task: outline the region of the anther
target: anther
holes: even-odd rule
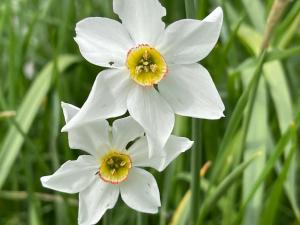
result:
[[[139,84],[143,86],[149,86],[157,84],[167,73],[167,65],[162,56],[157,50],[147,45],[140,45],[135,48],[131,49],[128,53],[127,57],[127,61],[126,63],[129,70],[131,78]]]
[[[113,169],[110,171],[112,175],[114,175],[116,171],[117,170]]]
[[[150,67],[151,72],[153,72],[153,73],[157,71],[157,65],[155,64],[151,64]]]
[[[108,165],[113,165],[114,163],[113,159],[111,157],[107,162]]]
[[[131,160],[129,156],[121,151],[110,150],[101,158],[100,167],[97,173],[95,174],[98,174],[100,178],[106,182],[111,182],[109,183],[115,184],[119,183],[123,181],[127,178],[129,171],[131,168]]]
[[[136,73],[138,74],[142,72],[143,68],[143,67],[144,66],[140,65],[136,67]]]
[[[143,58],[146,60],[148,60],[149,56],[148,51],[146,49],[143,54]]]

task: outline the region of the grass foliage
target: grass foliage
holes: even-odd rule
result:
[[[114,209],[109,211],[99,223],[105,225],[121,225],[125,224],[152,225],[293,225],[300,224],[299,156],[300,96],[300,1],[272,0],[161,0],[168,13],[164,20],[168,24],[187,17],[201,19],[217,6],[222,6],[224,13],[224,22],[220,39],[213,51],[202,63],[209,70],[226,106],[225,118],[217,121],[193,120],[189,118],[177,117],[174,132],[178,135],[197,138],[196,145],[193,150],[181,156],[162,173],[155,173],[161,192],[162,206],[158,215],[151,215],[136,213],[120,201]],[[88,94],[94,80],[101,69],[84,61],[73,39],[75,23],[88,16],[100,16],[118,19],[112,11],[112,0],[1,0],[0,5],[0,220],[0,225],[40,225],[44,224],[69,225],[77,223],[77,196],[50,191],[42,187],[39,178],[44,175],[51,174],[66,160],[75,159],[80,152],[69,150],[66,134],[61,134],[60,130],[64,123],[60,101],[65,101],[81,107]],[[198,158],[191,161],[191,153]],[[279,11],[273,12],[275,3]],[[202,177],[198,172],[202,166]]]

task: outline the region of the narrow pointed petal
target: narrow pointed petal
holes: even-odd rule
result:
[[[166,153],[166,155],[163,162],[158,169],[158,171],[162,171],[174,160],[182,153],[190,149],[192,146],[194,142],[189,140],[188,138],[183,137],[179,137],[172,135],[171,135],[166,144],[164,148],[164,150]]]
[[[119,194],[119,190],[118,186],[103,182],[98,176],[87,188],[79,193],[79,206],[78,225],[87,225],[96,224],[101,218],[107,210],[114,207],[118,199]]]
[[[77,193],[81,191],[87,187],[92,181],[98,169],[97,161],[91,156],[86,155],[78,156],[78,159],[74,161],[68,161],[63,164],[54,174],[49,176],[45,176],[41,178],[41,182],[44,187],[63,192],[68,193]]]
[[[160,19],[166,15],[166,10],[162,6],[158,0],[114,0],[113,3],[114,12],[119,15],[120,19],[122,20],[122,24],[126,27],[134,41],[136,45],[141,44],[145,44],[154,45],[157,39],[163,31],[165,27],[165,23]]]
[[[109,69],[101,72],[97,77],[95,81],[91,91],[86,101],[83,106],[77,114],[63,127],[62,131],[67,131],[74,127],[79,126],[87,122],[91,122],[100,119],[105,119],[119,116],[123,115],[126,111],[126,101],[129,89],[132,83],[126,70],[113,69]]]
[[[172,131],[174,124],[174,113],[169,105],[159,94],[153,87],[142,87],[136,85],[129,93],[127,103],[128,110],[130,114],[144,129],[148,140],[149,148],[149,154],[151,157],[154,153],[154,151],[161,151]]]
[[[225,108],[223,103],[215,86],[207,70],[202,66],[198,64],[192,64],[188,65],[173,65],[169,67],[170,70],[168,75],[159,83],[158,87],[161,94],[168,102],[174,110],[176,114],[198,118],[211,119],[218,119],[223,116],[223,112]]]
[[[65,122],[67,123],[77,114],[80,109],[80,108],[77,107],[71,104],[65,103],[66,102],[61,102],[61,106],[63,111]]]
[[[157,213],[160,206],[161,207],[159,190],[155,179],[152,174],[142,169],[136,168],[132,168],[128,176],[128,180],[120,184],[120,188],[121,196],[124,202],[130,207],[138,211],[148,213]]]
[[[114,20],[98,17],[91,17],[82,20],[76,24],[76,35],[75,40],[79,46],[80,51],[84,58],[91,63],[99,66],[108,67],[124,67],[126,59],[128,50],[134,46],[134,44],[129,35],[127,31],[122,24]]]
[[[156,47],[164,56],[166,60],[169,64],[189,64],[197,62],[201,60],[207,56],[211,51],[215,45],[219,37],[221,29],[223,18],[223,14],[222,9],[218,7],[202,21],[198,20],[186,19],[180,20],[168,26],[165,31],[162,35],[157,43]]]
[[[148,144],[147,137],[144,136],[139,139],[128,149],[128,153],[130,156],[132,163],[134,167],[150,167],[154,168],[158,170],[161,166],[162,165],[164,160],[165,154],[163,154],[163,151],[159,151],[155,152],[151,158],[149,158],[149,149]]]
[[[128,152],[133,162],[133,166],[138,167],[151,167],[159,171],[163,170],[174,160],[182,153],[191,148],[193,141],[191,141],[187,138],[171,135],[166,144],[163,150],[164,154],[157,154],[157,153],[150,158],[148,156],[147,140],[146,137],[143,137],[138,140],[129,148]]]
[[[101,120],[96,120],[92,122],[88,122],[76,127],[72,128],[68,131],[68,137],[69,145],[71,149],[78,149],[83,150],[97,158],[106,152],[107,148],[110,144],[109,139],[109,125],[107,121],[100,119]],[[67,122],[77,114],[80,109],[70,104],[62,103],[62,106],[66,122]]]
[[[126,145],[137,138],[143,136],[144,132],[143,128],[131,117],[128,117],[116,120],[115,120],[112,126],[112,147],[116,149],[125,149]]]

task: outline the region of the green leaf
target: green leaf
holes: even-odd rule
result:
[[[200,212],[198,220],[197,225],[201,225],[204,221],[203,220],[205,217],[207,213],[218,201],[231,186],[233,184],[238,180],[243,173],[246,168],[256,159],[261,155],[261,151],[257,152],[251,157],[246,161],[242,163],[231,172],[216,188],[204,201],[200,209]]]
[[[269,63],[264,66],[264,72],[269,88],[272,99],[274,103],[277,116],[281,133],[285,132],[285,131],[292,122],[294,117],[293,112],[292,100],[290,95],[285,73],[281,63],[278,60],[273,62]],[[293,206],[294,212],[298,219],[300,219],[300,213],[298,204],[296,200],[297,199],[296,188],[296,177],[297,171],[296,156],[295,154],[292,161],[290,170],[288,172],[288,178],[285,184],[285,189],[289,200]],[[290,147],[288,145],[285,150],[285,156],[287,157],[290,151]]]
[[[264,62],[265,56],[265,51],[259,58],[259,63],[258,63],[255,71],[251,81],[239,99],[234,110],[230,119],[223,139],[222,140],[216,161],[215,166],[214,166],[212,171],[211,178],[212,183],[214,183],[218,174],[220,174],[222,170],[222,166],[223,166],[226,160],[229,155],[229,149],[227,148],[231,140],[233,140],[233,139],[243,117],[243,113],[247,105],[251,92],[255,89],[258,84],[261,73],[261,70]]]
[[[257,92],[256,99],[254,103],[250,121],[247,135],[245,143],[245,148],[243,149],[244,155],[244,159],[247,159],[253,155],[253,152],[261,151],[262,154],[261,157],[254,162],[245,170],[243,178],[243,198],[245,198],[253,187],[253,180],[256,180],[263,169],[265,164],[267,148],[268,142],[267,144],[269,130],[267,120],[268,122],[268,115],[266,83],[264,79],[260,79]],[[260,212],[263,201],[263,187],[260,187],[256,192],[249,204],[245,212],[243,224],[246,225],[255,225],[259,223]],[[250,70],[244,70],[242,75],[242,79],[246,86],[254,70],[248,69]],[[257,121],[261,121],[258,124]]]
[[[190,213],[190,208],[191,190],[187,191],[176,209],[176,210],[169,225],[186,225],[188,218],[188,217]]]
[[[257,30],[261,32],[263,31],[265,22],[265,9],[264,5],[261,1],[257,0],[242,0],[242,2],[244,6],[245,12],[246,10],[248,17],[249,15],[250,20],[256,29]],[[253,13],[254,12],[256,13]]]
[[[25,97],[17,111],[17,114],[15,120],[24,134],[27,134],[39,110],[40,106],[42,102],[49,90],[51,86],[53,66],[54,66],[52,62],[47,64],[43,70],[38,74],[36,79],[27,93]],[[24,142],[24,136],[20,133],[16,127],[12,126],[6,136],[1,147],[0,154],[0,188],[1,190],[4,184],[16,158],[18,155]],[[63,72],[68,66],[80,60],[76,57],[71,55],[64,55],[66,56],[61,56],[58,60],[57,66],[59,71]]]
[[[246,208],[249,203],[262,183],[266,180],[267,177],[272,171],[278,161],[278,160],[284,152],[285,149],[292,137],[295,132],[295,126],[293,123],[280,139],[274,151],[274,152],[267,161],[264,168],[261,172],[260,176],[259,177],[255,182],[252,189],[251,190],[248,195],[245,199],[237,216],[236,217],[234,224],[238,225],[244,214]]]
[[[272,188],[272,189],[264,207],[264,209],[261,216],[261,225],[270,224],[268,225],[274,224],[274,222],[276,215],[280,202],[280,198],[282,194],[282,190],[283,190],[286,178],[287,178],[288,172],[291,167],[293,160],[292,160],[297,148],[296,141],[296,133],[293,133],[293,143],[290,151],[279,174],[279,176],[276,181]]]

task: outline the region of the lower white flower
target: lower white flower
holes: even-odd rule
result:
[[[77,160],[64,163],[53,175],[41,177],[42,186],[63,192],[70,193],[79,193],[79,207],[78,224],[83,225],[96,224],[107,210],[113,208],[117,201],[119,194],[125,203],[130,207],[138,211],[148,213],[157,213],[160,202],[159,190],[155,179],[152,174],[138,167],[151,167],[161,171],[182,152],[186,151],[192,146],[193,142],[186,138],[171,135],[166,144],[164,150],[165,154],[160,155],[156,155],[149,159],[148,156],[148,145],[142,127],[130,117],[115,120],[111,128],[106,120],[97,120],[69,130],[68,135],[70,148],[83,150],[91,154],[79,156]],[[79,109],[71,105],[62,103],[66,122],[76,115]],[[128,149],[127,146],[134,141]]]

